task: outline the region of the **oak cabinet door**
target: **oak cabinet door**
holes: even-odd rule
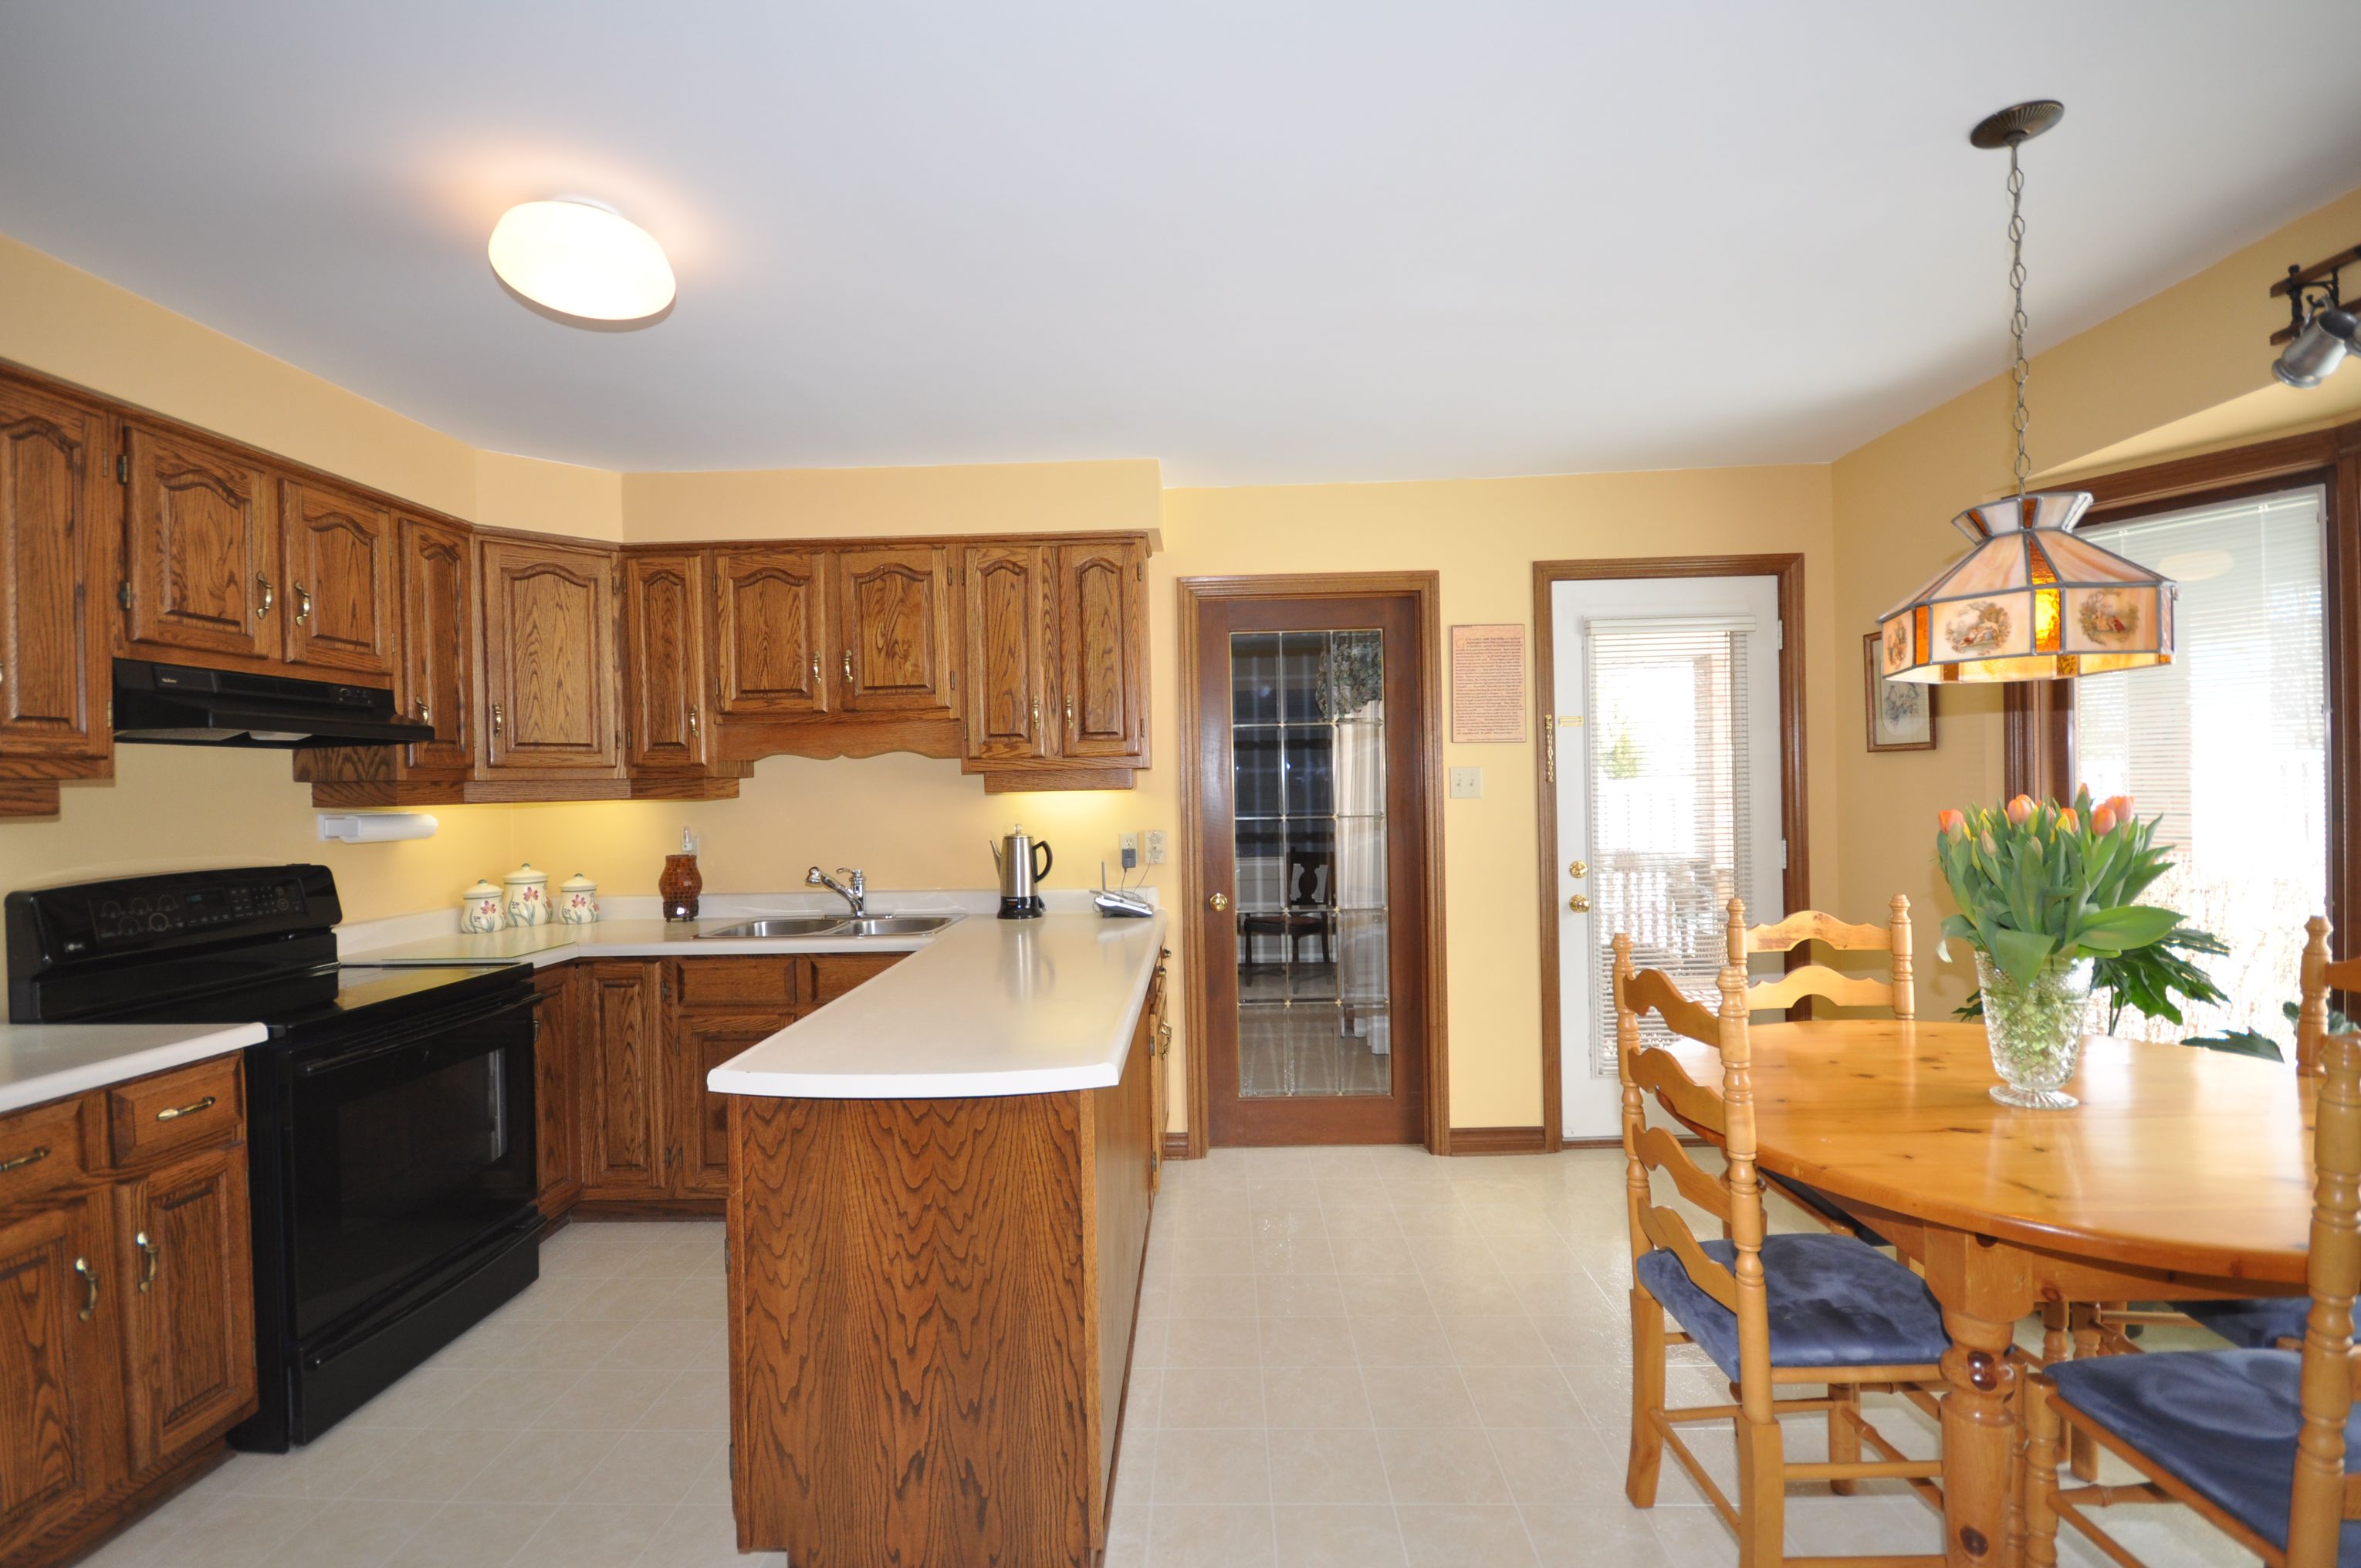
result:
[[[576,969],[567,965],[548,968],[536,972],[535,1095],[538,1201],[544,1219],[553,1217],[571,1203],[580,1186],[576,1153],[578,1119],[576,1091],[581,1047]]]
[[[397,700],[404,717],[434,727],[434,740],[406,748],[411,770],[465,773],[472,764],[473,641],[471,535],[465,528],[404,517],[399,524],[401,593]]]
[[[1142,547],[1133,541],[1060,544],[1058,549],[1060,706],[1059,755],[1081,759],[1134,758],[1145,755],[1144,633],[1140,587]]]
[[[391,512],[334,488],[286,478],[279,484],[286,574],[285,652],[288,663],[306,668],[390,675],[394,666],[398,598],[398,538]]]
[[[1049,687],[1054,643],[1055,595],[1051,579],[1052,549],[1029,544],[977,544],[965,547],[963,567],[965,654],[964,724],[966,756],[976,759],[1031,759],[1049,755],[1055,729],[1045,708],[1053,702]]]
[[[133,647],[154,657],[176,652],[277,658],[281,643],[284,613],[272,476],[260,466],[207,444],[148,429],[135,422],[126,426],[126,576],[130,587],[125,635]]]
[[[242,1145],[207,1150],[115,1187],[117,1288],[122,1294],[130,1461],[135,1472],[176,1457],[188,1445],[247,1409],[256,1392],[246,1146]]]
[[[827,671],[834,653],[829,625],[825,552],[724,548],[715,554],[715,634],[719,711],[731,716],[796,717],[828,712],[831,685]]]
[[[113,1294],[121,1285],[105,1245],[106,1220],[97,1197],[52,1200],[38,1213],[0,1224],[0,1561],[15,1561],[15,1546],[78,1512],[110,1485],[119,1464],[104,1411],[121,1378],[114,1333]]]
[[[608,1194],[658,1194],[667,1186],[669,1160],[664,1105],[664,1014],[661,962],[609,960],[588,965],[578,997],[587,1076],[582,1084],[582,1173],[586,1190]]]
[[[0,380],[0,756],[79,758],[104,755],[109,740],[99,719],[110,678],[102,648],[96,645],[93,599],[98,593],[103,535],[94,510],[99,504],[101,472],[108,463],[110,422],[91,410]]]
[[[620,771],[620,752],[615,696],[612,557],[609,552],[501,539],[480,541],[485,708],[484,764],[496,772]]]
[[[680,1014],[675,1033],[675,1141],[682,1152],[675,1190],[682,1195],[725,1196],[728,1191],[728,1104],[730,1097],[706,1089],[708,1072],[785,1027],[801,1014],[791,1011],[783,1013]]]
[[[846,712],[951,717],[948,549],[940,545],[844,550],[838,554],[840,707]]]
[[[622,561],[627,652],[624,677],[628,763],[633,768],[702,768],[709,756],[706,685],[705,607],[708,560],[700,552],[626,554]]]

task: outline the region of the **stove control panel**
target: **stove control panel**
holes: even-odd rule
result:
[[[99,962],[108,969],[132,966],[173,948],[275,940],[292,934],[330,931],[342,916],[332,876],[326,867],[301,864],[173,873],[10,893],[4,910],[13,1014],[17,987],[46,974]]]

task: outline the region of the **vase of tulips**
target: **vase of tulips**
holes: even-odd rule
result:
[[[2068,1109],[2078,1102],[2061,1090],[2076,1066],[2094,965],[2162,944],[2180,928],[2177,913],[2136,901],[2168,867],[2170,850],[2154,844],[2158,820],[2139,821],[2125,795],[2093,804],[2086,788],[2068,806],[2019,795],[2002,807],[1939,812],[1936,851],[1959,912],[1944,920],[1944,945],[1956,938],[1973,948],[1993,1065],[2004,1082],[1989,1091],[2002,1103],[2030,1109]]]

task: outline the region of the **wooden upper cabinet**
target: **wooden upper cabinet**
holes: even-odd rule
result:
[[[632,768],[701,768],[709,757],[705,626],[708,562],[702,552],[626,554],[621,559],[627,645],[623,682],[628,762]]]
[[[111,1435],[107,1396],[117,1383],[114,1308],[124,1284],[104,1245],[106,1225],[100,1197],[88,1195],[50,1202],[0,1225],[0,1368],[5,1368],[5,1398],[0,1398],[0,1560],[15,1561],[15,1546],[81,1512],[110,1485],[117,1442]]]
[[[844,712],[944,717],[956,716],[952,692],[948,545],[846,549],[837,555],[840,705]]]
[[[141,1470],[247,1409],[256,1390],[247,1151],[242,1144],[206,1151],[114,1189],[118,1252],[115,1266],[126,1316],[125,1343],[131,1461]]]
[[[791,717],[824,713],[829,708],[829,666],[836,652],[828,618],[827,553],[803,550],[721,548],[715,553],[715,632],[718,689],[715,703],[721,713],[736,717]]]
[[[126,639],[138,653],[169,660],[175,652],[275,658],[281,644],[284,605],[272,477],[267,469],[222,447],[133,423],[126,425],[126,576],[130,591],[125,623]]]
[[[103,536],[97,516],[104,475],[111,460],[111,422],[96,411],[0,379],[0,757],[82,758],[104,755],[110,742],[102,721],[108,676],[102,648],[93,645]]]
[[[620,771],[612,577],[613,555],[606,551],[500,537],[479,541],[485,706],[481,726],[484,765],[491,771]]]
[[[399,523],[400,610],[396,698],[403,717],[434,726],[435,740],[408,747],[407,763],[414,771],[434,770],[464,774],[473,764],[471,710],[474,700],[474,576],[470,532],[458,526],[403,517]]]
[[[1141,600],[1144,550],[1138,542],[1119,540],[1058,545],[1060,713],[1059,754],[1067,758],[1112,759],[1145,756],[1145,630]]]
[[[963,709],[966,756],[981,760],[1030,759],[1049,756],[1055,727],[1049,683],[1053,655],[1056,597],[1051,571],[1054,550],[1041,545],[994,543],[966,545],[962,568],[965,631]]]
[[[390,675],[395,665],[399,594],[396,527],[390,511],[347,492],[310,481],[289,478],[279,482],[286,580],[281,590],[286,660],[306,669]]]

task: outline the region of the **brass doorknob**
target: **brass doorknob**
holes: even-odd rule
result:
[[[1591,912],[1591,901],[1586,894],[1576,894],[1570,896],[1567,907],[1574,913],[1582,914]]]
[[[1209,903],[1212,908],[1217,912],[1225,910],[1229,903],[1226,894],[1216,892],[1210,896]]]
[[[1588,871],[1587,861],[1577,859],[1569,863],[1569,875],[1577,880],[1586,877]]]

